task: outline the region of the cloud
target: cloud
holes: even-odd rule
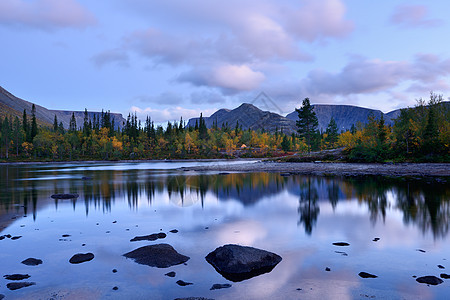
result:
[[[291,10],[286,12],[287,24],[288,30],[303,40],[311,42],[317,39],[328,37],[329,38],[343,38],[352,32],[354,28],[353,22],[345,19],[346,6],[339,0],[309,0],[305,1],[301,1],[305,4],[299,8]]]
[[[83,28],[94,25],[96,21],[95,17],[75,0],[37,0],[33,1],[17,0],[2,0],[0,3],[0,24],[27,27],[49,31],[60,28]]]
[[[401,5],[396,7],[390,19],[390,22],[396,25],[408,28],[427,27],[435,27],[443,24],[443,21],[438,19],[432,19],[428,18],[428,10],[426,6],[422,5]]]
[[[209,116],[217,110],[216,108],[204,109],[189,109],[178,106],[164,109],[156,109],[148,107],[146,108],[142,108],[135,106],[130,107],[130,112],[137,114],[138,118],[144,120],[148,114],[154,122],[158,123],[167,122],[168,120],[177,121],[182,117],[186,121],[191,118],[195,117],[199,117],[201,112],[205,116]]]
[[[341,0],[303,0],[294,2],[285,0],[277,1],[260,0],[215,2],[203,0],[193,0],[188,2],[179,0],[169,1],[147,1],[138,0],[126,5],[151,22],[149,28],[132,32],[123,37],[120,48],[129,53],[135,53],[157,65],[162,64],[172,67],[182,67],[187,70],[179,76],[179,82],[189,82],[196,86],[204,86],[218,88],[228,94],[257,88],[265,79],[269,71],[261,69],[257,70],[254,66],[264,64],[281,65],[287,62],[311,61],[313,57],[301,49],[301,43],[311,43],[318,39],[346,37],[353,29],[353,23],[345,19],[345,6]]]
[[[111,50],[107,50],[97,54],[91,58],[91,59],[97,67],[102,67],[108,64],[116,63],[117,64],[124,67],[128,67],[129,65],[129,58],[128,53],[120,49],[113,49]]]
[[[371,60],[363,58],[355,58],[351,61],[338,73],[332,73],[321,70],[312,70],[300,83],[301,88],[306,94],[317,95],[323,94],[347,96],[353,94],[361,94],[374,93],[382,91],[386,91],[407,82],[412,81],[416,84],[426,84],[434,82],[450,75],[450,59],[443,60],[434,55],[427,55],[421,54],[416,57],[414,61],[410,62],[402,61],[393,61]]]
[[[262,72],[252,70],[248,65],[222,65],[221,66],[217,66],[211,69],[206,69],[198,68],[180,75],[178,79],[181,82],[188,82],[197,86],[205,86],[221,88],[224,92],[233,93],[241,91],[247,91],[255,89],[264,81],[265,77]]]
[[[165,105],[177,105],[182,103],[185,102],[183,96],[179,94],[172,92],[168,91],[170,92],[164,92],[156,96],[139,96],[135,98],[137,100],[141,102],[147,103],[151,103]]]

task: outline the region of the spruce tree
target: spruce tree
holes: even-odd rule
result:
[[[30,130],[28,120],[27,114],[25,108],[23,112],[23,117],[22,124],[25,135],[25,138],[27,142],[30,142]]]
[[[35,117],[36,109],[34,103],[32,106],[32,117],[31,130],[30,132],[31,142],[37,134],[38,132],[36,116]]]
[[[70,120],[69,127],[69,132],[75,132],[77,129],[76,120],[73,112],[72,115],[72,116]]]
[[[332,149],[334,147],[338,140],[338,128],[336,123],[333,117],[332,117],[327,127],[326,132],[327,136],[326,139],[326,143],[327,141]]]
[[[58,123],[56,113],[54,116],[53,131],[56,132],[57,132],[58,128]]]
[[[86,108],[85,109],[84,113],[83,126],[83,134],[86,138],[87,137],[90,135],[91,131],[90,125],[88,112]]]
[[[296,110],[299,120],[295,122],[298,128],[298,132],[300,137],[305,139],[305,141],[308,147],[308,152],[310,152],[312,147],[313,147],[313,143],[318,133],[318,120],[314,111],[314,109],[310,104],[309,98],[305,98],[302,103],[302,107]]]

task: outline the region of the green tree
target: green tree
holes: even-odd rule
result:
[[[56,132],[58,131],[58,122],[56,114],[54,116],[53,131]]]
[[[291,146],[291,144],[288,137],[286,136],[288,135],[284,135],[281,143],[281,147],[284,152],[286,152],[290,150]]]
[[[72,116],[70,120],[69,127],[69,132],[75,132],[77,129],[76,120],[73,112],[72,115]]]
[[[25,134],[26,141],[31,142],[30,139],[30,132],[29,127],[27,114],[25,108],[23,112],[23,117],[22,122],[23,130]]]
[[[32,106],[32,115],[31,130],[30,132],[31,142],[37,134],[38,132],[36,116],[36,109],[34,103]]]
[[[332,117],[327,127],[326,132],[327,135],[325,140],[329,145],[330,148],[334,148],[334,147],[338,141],[338,136],[339,136],[338,132],[338,128],[336,123],[333,117]]]
[[[314,145],[314,143],[318,133],[318,120],[313,108],[310,104],[309,98],[305,98],[302,103],[302,107],[300,109],[296,109],[298,116],[299,120],[295,123],[298,128],[298,132],[300,137],[305,139],[305,141],[308,147],[308,152],[310,152]]]

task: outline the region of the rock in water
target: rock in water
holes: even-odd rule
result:
[[[160,268],[166,268],[171,266],[180,264],[184,263],[190,259],[190,257],[179,254],[171,245],[167,244],[155,244],[157,245],[152,245],[141,247],[125,254],[123,256],[133,259],[136,263],[150,266]]]
[[[230,281],[237,282],[245,280],[271,271],[282,259],[280,256],[274,253],[252,247],[229,244],[216,249],[205,257],[208,262],[224,277]]]
[[[164,233],[154,233],[156,234],[152,234],[144,236],[137,236],[130,240],[130,242],[139,241],[147,240],[150,241],[154,241],[158,239],[162,239],[166,237],[166,234]]]
[[[188,297],[186,298],[177,298],[174,300],[215,300],[213,299],[201,297]]]
[[[27,274],[13,274],[11,275],[4,275],[3,277],[8,280],[20,280],[27,279],[31,276]]]
[[[94,254],[92,253],[88,253],[82,254],[84,253],[79,253],[74,255],[73,255],[69,262],[73,264],[77,264],[89,261],[93,259],[94,258]]]
[[[450,279],[450,275],[445,273],[441,273],[440,276],[441,278],[446,279]]]
[[[377,278],[378,276],[368,273],[364,272],[360,272],[358,275],[363,278]]]
[[[78,198],[79,196],[78,194],[74,193],[70,194],[53,194],[51,197],[51,198],[56,199],[69,199]]]
[[[443,280],[435,276],[424,276],[416,279],[417,282],[422,283],[433,285],[437,285],[443,283]]]
[[[30,286],[37,284],[34,282],[11,282],[13,283],[9,283],[6,285],[8,289],[13,290],[15,290]]]
[[[35,266],[43,263],[44,262],[40,259],[32,258],[28,258],[20,263],[30,266]]]
[[[176,283],[181,286],[184,286],[193,285],[193,283],[182,281],[184,280],[178,280]]]
[[[350,244],[346,242],[336,242],[334,243],[333,244],[333,245],[338,246],[349,246]]]
[[[173,272],[169,272],[165,274],[165,276],[172,277],[172,278],[176,276],[176,272],[172,271]]]
[[[0,294],[0,300],[4,299],[5,296],[2,294]]]
[[[229,284],[213,284],[213,286],[209,289],[212,290],[221,289],[225,288],[229,288],[233,285]]]

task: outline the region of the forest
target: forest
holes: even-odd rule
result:
[[[211,128],[207,128],[202,114],[194,127],[186,127],[182,118],[177,122],[168,122],[166,126],[156,125],[149,116],[142,123],[135,114],[129,114],[125,124],[118,126],[113,121],[108,110],[96,118],[90,119],[86,110],[83,124],[77,124],[74,115],[67,130],[55,117],[53,126],[38,126],[33,108],[31,112],[24,111],[22,118],[7,116],[0,118],[0,161],[62,161],[85,160],[132,160],[255,157],[277,157],[298,153],[307,157],[313,151],[339,148],[343,148],[344,160],[354,162],[450,162],[450,110],[442,95],[431,93],[429,101],[418,99],[415,107],[403,109],[392,126],[387,126],[382,116],[378,119],[371,115],[365,124],[354,124],[349,131],[339,132],[333,117],[324,132],[319,132],[317,119],[308,98],[304,99],[300,108],[296,110],[299,116],[296,133],[288,134],[278,131],[271,133],[260,130],[243,129],[239,124],[214,124]]]

